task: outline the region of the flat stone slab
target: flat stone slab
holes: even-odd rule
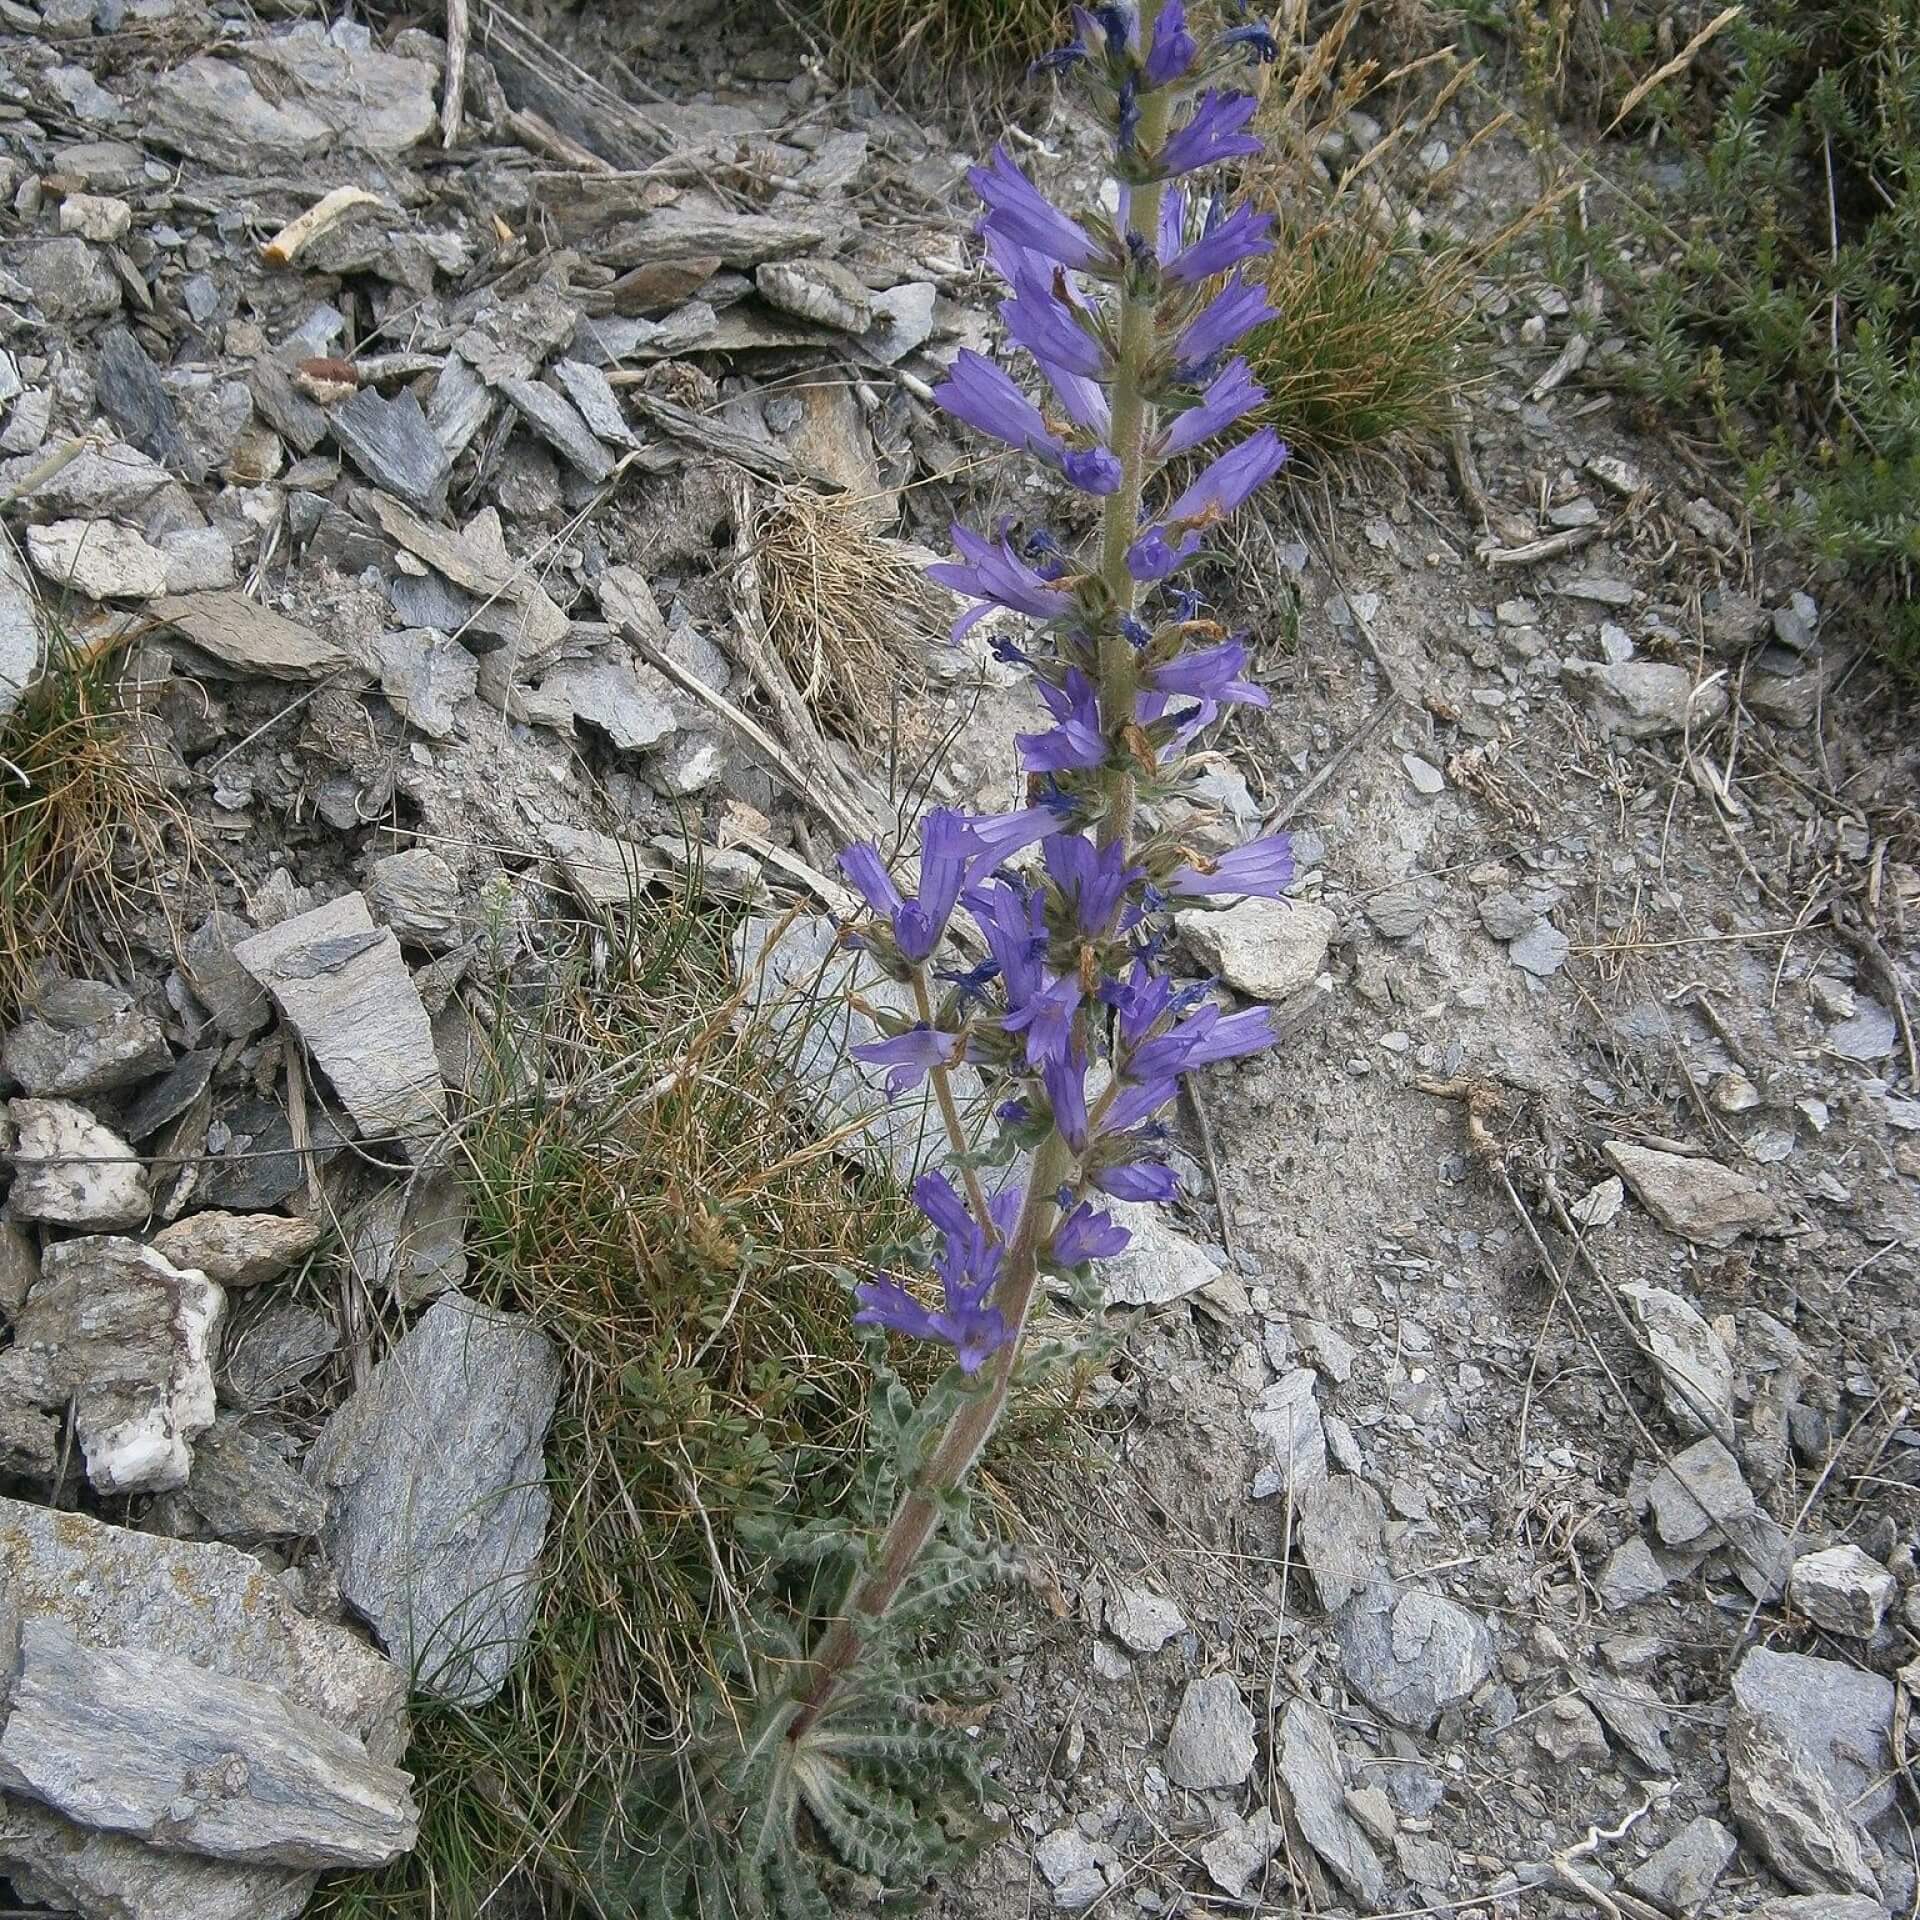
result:
[[[391,929],[376,926],[362,896],[352,892],[239,943],[235,956],[265,990],[331,1082],[364,1137],[397,1138],[416,1161],[425,1158],[446,1125],[445,1097],[428,1017]]]
[[[63,1623],[43,1617],[23,1623],[8,1720],[0,1734],[0,1782],[90,1828],[127,1834],[164,1848],[252,1864],[310,1868],[382,1866],[412,1847],[419,1827],[407,1773],[372,1759],[361,1741],[268,1686],[217,1673],[178,1656],[121,1648],[84,1648]]]
[[[1449,1599],[1421,1591],[1398,1593],[1383,1583],[1353,1598],[1334,1619],[1343,1670],[1350,1684],[1380,1712],[1400,1727],[1419,1734],[1430,1731],[1446,1708],[1466,1699],[1493,1672],[1494,1652],[1490,1631],[1478,1616]]]
[[[1745,1232],[1777,1233],[1785,1230],[1788,1221],[1779,1202],[1750,1179],[1711,1160],[1650,1149],[1630,1142],[1611,1140],[1603,1143],[1603,1152],[1638,1198],[1663,1226],[1698,1245],[1724,1250]]]
[[[528,1321],[448,1294],[435,1303],[324,1427],[305,1464],[309,1479],[327,1495],[329,1515],[322,1537],[347,1602],[372,1623],[389,1652],[410,1670],[419,1689],[470,1704],[493,1698],[518,1659],[537,1601],[536,1576],[550,1507],[542,1450],[558,1396],[561,1364],[549,1340]]]

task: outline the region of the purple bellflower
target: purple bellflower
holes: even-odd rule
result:
[[[979,855],[964,814],[952,809],[934,809],[926,815],[922,825],[921,894],[913,901],[904,900],[876,850],[870,843],[856,843],[843,851],[838,863],[870,909],[888,921],[901,956],[915,964],[927,961],[939,945],[967,877],[968,864]]]
[[[1161,251],[1162,270],[1168,279],[1183,284],[1197,284],[1270,250],[1273,216],[1243,205],[1223,215],[1220,201],[1213,201],[1203,233],[1191,243],[1181,246],[1179,230],[1176,226],[1171,247],[1163,240]]]
[[[1120,464],[1106,448],[1070,450],[1011,376],[976,352],[963,349],[956,357],[948,379],[933,391],[936,403],[983,434],[1032,453],[1062,472],[1072,486],[1102,496],[1116,491],[1122,480]]]
[[[1060,1268],[1073,1268],[1093,1260],[1110,1259],[1125,1251],[1132,1238],[1129,1230],[1117,1224],[1109,1214],[1083,1202],[1067,1211],[1052,1235],[1047,1250],[1048,1263]]]
[[[1279,833],[1259,839],[1197,865],[1182,865],[1172,877],[1168,891],[1185,898],[1214,895],[1279,897],[1293,881],[1295,868],[1290,835]]]
[[[1085,672],[1076,667],[1067,669],[1062,687],[1058,688],[1043,680],[1036,685],[1057,724],[1042,733],[1017,733],[1014,740],[1024,767],[1031,773],[1052,773],[1103,766],[1108,757],[1108,744],[1102,729],[1095,685]]]
[[[1027,350],[1050,379],[1054,371],[1096,379],[1111,373],[1106,352],[1079,317],[1085,311],[1065,296],[1064,275],[1056,273],[1057,287],[1025,268],[1014,281],[1014,297],[1001,303],[999,312],[1011,338]]]
[[[1005,1218],[995,1221],[996,1237],[990,1238],[943,1175],[923,1175],[912,1190],[916,1203],[942,1236],[942,1248],[934,1267],[942,1283],[943,1307],[936,1311],[925,1306],[896,1281],[886,1277],[855,1288],[860,1308],[854,1324],[879,1326],[911,1337],[937,1340],[952,1347],[962,1371],[972,1375],[1006,1343],[1011,1333],[1000,1310],[990,1304],[1005,1258],[999,1236]],[[1019,1195],[1009,1196],[1017,1207]]]
[[[990,165],[969,170],[968,180],[988,208],[981,227],[1070,268],[1083,269],[1100,263],[1103,250],[1078,223],[1048,202],[1001,146],[996,146]]]
[[[1276,315],[1262,288],[1236,275],[1177,337],[1173,345],[1173,357],[1182,379],[1193,379],[1246,333]]]
[[[975,603],[956,619],[952,631],[955,640],[998,607],[1042,621],[1063,618],[1075,608],[1074,596],[1021,559],[1005,537],[991,542],[957,524],[952,530],[953,541],[963,557],[963,563],[940,563],[926,569],[929,578],[961,594],[974,597]]]
[[[1168,85],[1184,76],[1192,65],[1198,51],[1198,43],[1188,27],[1185,0],[1164,0],[1156,17],[1152,41],[1144,63],[1144,78],[1147,85],[1156,88]]]
[[[870,1065],[884,1065],[891,1069],[886,1082],[887,1098],[896,1099],[918,1087],[931,1069],[951,1067],[964,1050],[964,1035],[935,1030],[920,1023],[898,1035],[875,1042],[857,1044],[848,1049],[854,1057]]]
[[[1186,452],[1224,429],[1265,400],[1266,390],[1253,379],[1245,358],[1235,358],[1208,383],[1196,404],[1177,414],[1158,440],[1155,449],[1164,458]]]
[[[1259,103],[1251,93],[1208,91],[1201,94],[1188,121],[1167,140],[1158,157],[1158,169],[1163,176],[1177,176],[1230,159],[1256,155],[1264,149],[1259,138],[1245,131]]]

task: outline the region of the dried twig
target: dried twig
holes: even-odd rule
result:
[[[1701,50],[1722,31],[1740,17],[1744,9],[1739,4],[1726,8],[1697,32],[1681,51],[1650,74],[1631,90],[1604,131],[1610,133],[1657,87],[1685,70]]]
[[[469,0],[447,0],[447,55],[445,65],[441,111],[442,147],[449,150],[456,145],[462,125],[466,65],[470,34]]]

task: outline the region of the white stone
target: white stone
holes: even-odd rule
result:
[[[1317,1376],[1312,1368],[1297,1368],[1265,1391],[1260,1407],[1249,1410],[1248,1419],[1256,1434],[1268,1444],[1269,1460],[1255,1475],[1251,1491],[1256,1499],[1278,1492],[1298,1497],[1308,1489],[1326,1482],[1328,1468],[1325,1438],[1315,1397]]]
[[[27,528],[28,553],[36,569],[55,587],[69,588],[95,600],[117,597],[148,598],[164,594],[168,588],[167,555],[150,545],[137,533],[111,522],[72,519]]]
[[[1105,1208],[1133,1237],[1123,1253],[1097,1266],[1095,1275],[1109,1306],[1160,1307],[1170,1305],[1210,1285],[1221,1276],[1222,1268],[1206,1249],[1167,1224],[1162,1209],[1149,1203],[1108,1201]]]
[[[1803,1556],[1794,1562],[1788,1581],[1788,1598],[1794,1607],[1824,1629],[1848,1637],[1868,1640],[1878,1629],[1897,1594],[1897,1583],[1890,1571],[1854,1544],[1845,1544]]]
[[[1108,1597],[1105,1610],[1106,1629],[1134,1653],[1148,1655],[1158,1652],[1167,1642],[1186,1630],[1185,1619],[1173,1601],[1137,1585],[1119,1588]]]
[[[1221,911],[1185,910],[1174,916],[1178,932],[1197,957],[1231,986],[1257,1000],[1281,1001],[1311,986],[1325,966],[1330,944],[1338,923],[1333,913],[1319,905],[1288,900],[1247,899]]]
[[[152,1208],[147,1174],[131,1147],[77,1106],[58,1099],[17,1099],[9,1102],[9,1115],[19,1135],[11,1153],[15,1172],[8,1204],[13,1219],[98,1231],[140,1226]]]

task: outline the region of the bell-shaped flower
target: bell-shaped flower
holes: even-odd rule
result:
[[[1263,288],[1237,274],[1176,337],[1171,354],[1181,379],[1196,379],[1217,357],[1255,327],[1276,315]]]
[[[1247,648],[1243,640],[1232,638],[1212,646],[1187,652],[1146,671],[1139,676],[1140,687],[1162,695],[1185,695],[1215,705],[1270,706],[1270,697],[1262,687],[1241,677],[1247,662]]]
[[[1142,877],[1142,869],[1129,863],[1127,846],[1118,843],[1102,849],[1086,836],[1077,834],[1057,834],[1044,841],[1043,855],[1049,875],[1071,915],[1075,930],[1083,939],[1100,940],[1115,930],[1115,918],[1130,888]]]
[[[1178,868],[1168,883],[1167,891],[1182,897],[1221,895],[1279,897],[1292,882],[1295,868],[1290,835],[1279,833],[1259,838],[1227,853]]]
[[[1020,558],[1006,537],[991,541],[957,524],[952,529],[953,542],[963,558],[958,562],[943,562],[926,568],[928,578],[976,601],[953,622],[952,635],[956,639],[998,607],[1039,620],[1054,620],[1068,615],[1076,603],[1073,595]]]
[[[1266,391],[1252,376],[1246,359],[1237,356],[1208,383],[1196,404],[1176,414],[1157,439],[1156,450],[1161,457],[1171,457],[1185,452],[1223,430],[1266,399]]]
[[[1098,379],[1111,373],[1105,349],[1080,318],[1086,310],[1065,296],[1064,275],[1054,275],[1055,285],[1029,271],[1022,271],[1015,282],[1014,297],[1001,303],[998,310],[1011,338],[1028,352],[1050,380],[1056,372]]]
[[[869,1065],[887,1066],[891,1069],[886,1082],[887,1098],[896,1099],[918,1087],[931,1069],[948,1067],[958,1060],[964,1049],[966,1036],[934,1029],[919,1023],[903,1033],[874,1042],[856,1044],[849,1049],[853,1057]]]
[[[1030,452],[1064,474],[1071,484],[1088,493],[1106,495],[1118,490],[1122,475],[1119,461],[1107,449],[1071,450],[1022,389],[1002,368],[972,350],[962,350],[956,357],[947,380],[932,390],[935,403],[987,436]]]
[[[1171,84],[1184,76],[1192,65],[1198,51],[1197,42],[1189,28],[1184,0],[1162,0],[1143,66],[1144,80],[1149,87],[1157,88]]]
[[[1035,683],[1057,724],[1044,732],[1015,734],[1022,765],[1031,773],[1053,773],[1102,766],[1109,758],[1109,746],[1102,729],[1096,687],[1080,668],[1068,668],[1060,688],[1043,679]]]
[[[1117,1224],[1109,1213],[1096,1209],[1089,1203],[1081,1202],[1066,1212],[1049,1239],[1045,1253],[1048,1264],[1057,1268],[1070,1269],[1094,1260],[1113,1258],[1125,1251],[1132,1238],[1129,1230]]]
[[[1128,1054],[1120,1069],[1126,1079],[1151,1084],[1222,1061],[1249,1056],[1273,1045],[1278,1037],[1270,1008],[1258,1007],[1225,1017],[1215,1005],[1207,1004],[1164,1033],[1143,1041]]]
[[[915,900],[904,899],[873,845],[859,842],[842,851],[838,863],[871,910],[888,920],[895,944],[905,959],[918,965],[930,958],[944,934],[972,860],[978,857],[965,814],[953,809],[931,809],[922,825],[920,892]]]
[[[989,1304],[1005,1263],[1002,1241],[990,1236],[945,1178],[933,1173],[916,1182],[912,1195],[943,1240],[935,1268],[942,1285],[943,1307],[930,1309],[887,1276],[855,1288],[860,1308],[854,1323],[880,1326],[909,1337],[934,1340],[952,1347],[963,1371],[973,1374],[1011,1335],[1000,1310]],[[997,1206],[994,1225],[1005,1233],[1008,1209]],[[1018,1207],[1018,1192],[995,1197]]]
[[[1214,198],[1202,233],[1190,243],[1182,244],[1183,233],[1176,227],[1170,246],[1164,237],[1160,253],[1163,274],[1170,280],[1190,286],[1203,282],[1247,259],[1268,253],[1273,216],[1243,203],[1224,213],[1222,200]]]
[[[1011,158],[1003,145],[996,145],[990,165],[969,170],[968,181],[988,208],[980,226],[1062,265],[1080,270],[1100,263],[1104,250],[1078,223],[1047,200]]]
[[[1252,93],[1222,92],[1210,89],[1200,95],[1188,120],[1167,139],[1156,158],[1157,170],[1167,178],[1233,159],[1256,155],[1265,150],[1261,139],[1244,131],[1259,105]]]

